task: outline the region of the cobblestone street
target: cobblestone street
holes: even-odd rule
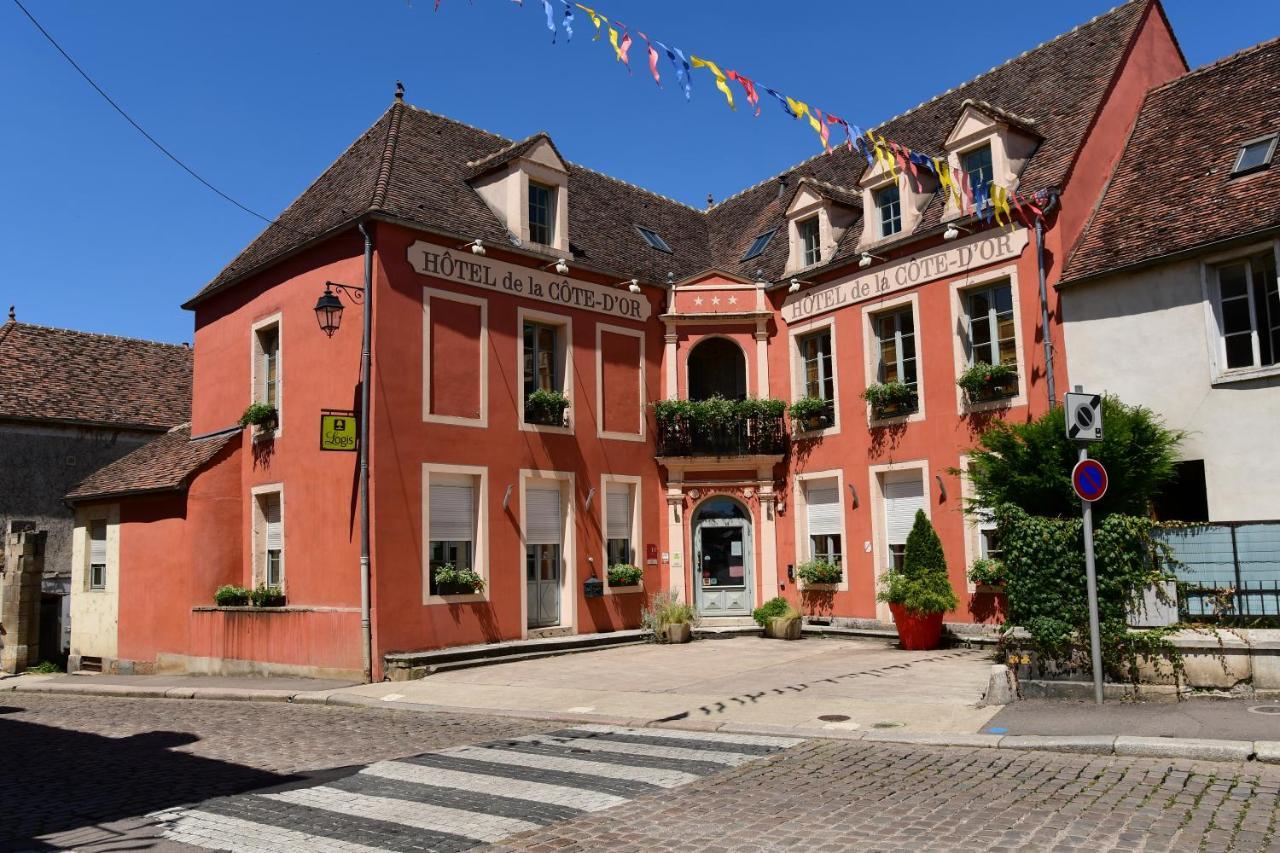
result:
[[[0,749],[7,772],[0,783],[0,849],[179,849],[179,840],[230,849],[326,847],[330,849],[461,849],[494,841],[504,850],[1055,850],[1280,850],[1274,838],[1280,767],[830,741],[800,742],[653,729],[638,731],[488,717],[258,703],[54,697],[13,694],[0,707]]]

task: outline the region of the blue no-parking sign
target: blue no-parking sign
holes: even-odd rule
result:
[[[1084,501],[1095,502],[1105,495],[1108,485],[1108,476],[1103,466],[1097,460],[1086,458],[1079,461],[1073,468],[1071,478],[1074,491]]]

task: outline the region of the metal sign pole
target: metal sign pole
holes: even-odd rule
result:
[[[1103,703],[1103,676],[1101,654],[1096,570],[1093,543],[1092,503],[1082,499],[1083,534],[1086,564],[1086,576],[1089,617],[1091,653],[1095,702],[1100,705]],[[1079,461],[1088,459],[1087,448],[1082,446],[1079,451]]]

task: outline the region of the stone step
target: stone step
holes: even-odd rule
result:
[[[402,681],[423,678],[435,672],[519,660],[524,660],[585,651],[613,646],[635,644],[646,641],[647,633],[639,628],[605,633],[549,636],[430,650],[389,653],[383,657],[388,681]]]

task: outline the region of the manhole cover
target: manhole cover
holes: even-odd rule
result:
[[[844,722],[851,719],[848,715],[834,714],[829,714],[825,715],[819,715],[818,719],[824,722]]]
[[[1252,713],[1267,715],[1280,715],[1280,705],[1262,705],[1250,707],[1247,710]]]
[[[876,728],[891,728],[902,727],[906,724],[900,722],[888,721],[881,721],[875,723],[873,727]]]

